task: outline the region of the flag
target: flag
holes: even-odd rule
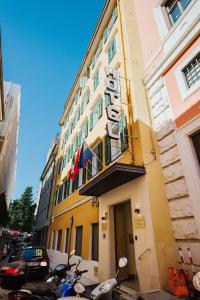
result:
[[[69,173],[69,178],[73,180],[75,179],[75,175],[79,173],[79,166],[78,168],[80,157],[80,149],[78,149],[75,161],[75,162],[74,164],[72,159],[72,163]]]
[[[83,168],[86,164],[88,161],[92,161],[93,156],[96,156],[96,154],[92,151],[85,141],[84,141],[82,145],[79,159],[78,168],[79,169]]]

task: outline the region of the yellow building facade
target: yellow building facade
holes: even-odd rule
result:
[[[86,275],[90,280],[101,281],[115,275],[118,258],[125,255],[128,259],[128,267],[121,273],[121,277],[127,286],[145,291],[167,287],[167,268],[175,263],[175,251],[172,231],[161,169],[159,161],[159,152],[152,126],[147,96],[142,81],[144,72],[142,54],[137,31],[133,1],[129,0],[115,1],[111,0],[106,2],[65,106],[60,122],[62,126],[58,157],[58,170],[56,180],[54,198],[49,236],[49,255],[53,264],[64,262],[70,250],[76,248],[76,254],[84,257],[84,265],[89,271]],[[80,169],[74,180],[70,180],[68,175],[74,158],[84,142],[93,150],[94,155],[85,168]]]

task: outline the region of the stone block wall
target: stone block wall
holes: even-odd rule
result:
[[[187,248],[190,247],[193,257],[194,263],[200,266],[200,260],[199,256],[200,250],[200,242],[198,235],[197,227],[194,216],[192,204],[186,183],[183,170],[182,165],[177,146],[176,133],[176,125],[172,113],[166,89],[162,78],[160,78],[148,89],[148,94],[152,111],[152,116],[155,130],[157,134],[157,139],[160,149],[160,159],[163,172],[163,176],[165,184],[166,194],[169,206],[172,225],[174,235],[177,245],[177,251],[179,246],[183,249],[185,258],[189,263],[187,252]]]

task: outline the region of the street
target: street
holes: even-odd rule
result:
[[[52,284],[48,283],[46,283],[46,281],[42,279],[38,279],[37,277],[31,277],[26,284],[22,286],[22,289],[26,289],[31,290],[33,293],[37,294],[38,290],[41,293],[45,293],[49,291],[52,287]],[[2,300],[6,300],[8,299],[7,296],[10,291],[9,290],[5,290],[0,288],[0,299]]]

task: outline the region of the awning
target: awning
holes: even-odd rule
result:
[[[8,213],[6,201],[6,195],[5,193],[6,192],[0,194],[0,225],[2,226],[6,226],[8,222],[9,218],[8,220]]]
[[[137,178],[145,174],[145,169],[144,167],[140,167],[127,164],[117,163],[115,163],[110,167],[96,177],[82,188],[78,191],[80,195],[95,196],[99,196],[119,186]]]

